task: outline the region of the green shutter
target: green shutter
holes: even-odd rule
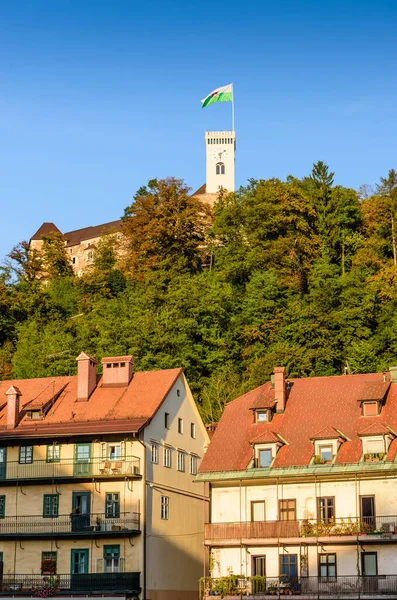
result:
[[[105,559],[118,558],[120,557],[120,545],[105,545],[104,548],[104,557]]]

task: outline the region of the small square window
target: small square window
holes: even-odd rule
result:
[[[191,423],[191,436],[194,440],[196,437],[196,427],[195,423]]]
[[[319,450],[321,459],[327,462],[331,461],[333,457],[333,451],[332,446],[320,446]]]
[[[262,449],[258,451],[257,467],[269,467],[272,461],[272,450],[270,449]]]
[[[183,422],[182,418],[178,418],[178,433],[183,434]]]
[[[112,367],[112,364],[111,363],[107,363],[106,365],[106,369],[107,367],[108,369]]]
[[[363,416],[376,416],[379,414],[378,403],[379,402],[364,402],[362,406],[362,412]]]
[[[266,411],[256,411],[256,422],[260,423],[261,422],[267,422],[268,420],[268,412]]]
[[[42,557],[41,564],[41,574],[49,575],[56,574],[57,568],[57,551],[42,551],[41,556]]]

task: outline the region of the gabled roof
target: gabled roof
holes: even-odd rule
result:
[[[341,437],[341,434],[331,427],[325,427],[311,437],[312,440],[321,440],[328,439],[332,440]]]
[[[360,402],[374,400],[379,401],[383,400],[384,397],[390,386],[390,381],[381,381],[377,382],[366,382],[361,393],[361,397],[357,400]]]
[[[376,422],[363,427],[359,429],[358,434],[358,436],[363,437],[368,436],[388,434],[390,433],[390,431],[387,427],[387,426],[380,422]]]
[[[257,436],[250,440],[251,445],[252,444],[267,443],[277,443],[281,442],[277,435],[268,429],[266,429],[257,435]]]
[[[52,233],[61,233],[57,226],[54,223],[50,222],[44,222],[36,232],[31,238],[31,240],[41,240],[43,236],[48,235]]]
[[[383,389],[388,386],[381,414],[382,422],[386,431],[397,431],[397,384],[385,382],[383,373],[366,374],[290,379],[293,384],[290,389],[284,412],[273,416],[270,426],[272,433],[287,441],[279,450],[273,464],[274,467],[308,466],[313,456],[313,439],[320,434],[324,436],[324,430],[342,432],[346,439],[339,449],[334,464],[359,463],[364,448],[359,433],[375,424],[371,431],[379,431],[379,416],[369,417],[363,416],[358,400],[366,395],[369,389]],[[200,466],[200,472],[245,470],[252,459],[253,453],[251,442],[254,439],[252,409],[258,399],[264,397],[269,398],[272,392],[270,381],[228,403]],[[387,460],[397,454],[397,442],[390,445]]]
[[[121,230],[122,224],[122,220],[115,220],[117,221],[110,222],[103,224],[95,226],[91,226],[77,230],[71,231],[64,234],[64,239],[65,237],[67,247],[73,246],[79,244],[83,241],[99,237],[104,234],[108,232],[117,231]]]
[[[205,183],[197,190],[191,195],[193,196],[200,195],[208,193],[206,191],[206,185]]]
[[[103,387],[101,378],[87,402],[77,402],[77,376],[17,380],[0,382],[0,400],[6,400],[5,393],[12,384],[20,389],[20,410],[41,409],[50,405],[43,419],[33,422],[24,415],[15,429],[6,430],[6,403],[0,409],[0,436],[46,435],[53,430],[62,433],[81,431],[87,433],[91,432],[122,431],[137,431],[154,416],[176,381],[182,373],[182,368],[173,369],[142,372],[135,372],[128,386],[124,388],[114,387],[115,388]]]

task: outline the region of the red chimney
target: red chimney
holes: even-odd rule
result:
[[[77,401],[84,402],[88,401],[89,398],[96,386],[97,378],[96,367],[97,361],[87,354],[82,352],[76,359],[78,363],[77,384]]]
[[[21,394],[20,390],[15,386],[11,385],[6,393],[7,399],[7,429],[13,429],[17,426],[19,419],[20,414],[19,401]]]
[[[274,390],[275,400],[277,401],[276,412],[281,413],[285,411],[286,397],[285,372],[286,371],[285,367],[274,367]]]
[[[105,357],[101,360],[103,367],[103,372],[102,387],[127,387],[132,377],[132,370],[134,361],[132,355],[127,356]]]

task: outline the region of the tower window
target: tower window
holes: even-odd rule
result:
[[[225,174],[225,167],[224,163],[217,163],[216,166],[216,173],[217,175],[222,174],[222,175]]]

